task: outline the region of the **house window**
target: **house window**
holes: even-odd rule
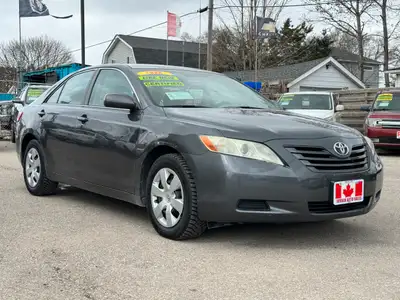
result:
[[[128,65],[130,62],[130,57],[128,55],[127,60]]]
[[[373,71],[373,67],[371,66],[365,66],[363,67],[364,71]]]
[[[113,64],[117,63],[116,62],[116,60],[112,59],[111,62]]]

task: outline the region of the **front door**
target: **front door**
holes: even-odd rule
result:
[[[70,78],[60,86],[46,99],[42,109],[39,113],[42,120],[42,142],[46,158],[48,172],[70,178],[79,179],[81,171],[80,167],[82,159],[80,151],[78,124],[78,118],[83,114],[83,107],[87,95],[87,91],[95,70],[78,73],[78,74]]]
[[[126,109],[117,109],[104,107],[104,99],[107,94],[126,94],[134,97],[134,92],[131,84],[122,71],[110,68],[112,69],[103,69],[99,72],[94,84],[89,99],[89,103],[85,114],[88,119],[78,125],[79,131],[82,136],[83,144],[84,145],[82,154],[85,159],[82,163],[84,171],[83,176],[83,180],[99,185],[121,191],[132,193],[134,192],[133,184],[136,150],[140,130],[141,116],[141,110],[132,113]]]

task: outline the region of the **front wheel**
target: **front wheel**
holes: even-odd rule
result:
[[[39,196],[49,195],[54,194],[58,187],[58,183],[51,181],[47,176],[45,167],[43,151],[41,146],[37,140],[31,140],[28,144],[25,151],[23,161],[24,174],[24,178],[25,184],[28,190],[32,195]]]
[[[11,142],[14,143],[16,142],[15,130],[15,126],[13,123],[11,126]]]
[[[195,238],[201,235],[206,229],[206,222],[202,221],[198,218],[197,207],[197,194],[195,182],[191,171],[182,156],[175,154],[167,154],[157,159],[151,168],[147,180],[147,208],[153,227],[161,236],[175,240],[182,240]]]

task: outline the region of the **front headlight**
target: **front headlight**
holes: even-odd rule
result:
[[[364,138],[366,141],[370,149],[373,154],[376,154],[376,150],[374,145],[372,141],[369,137],[365,136],[364,137]]]
[[[366,118],[365,122],[368,127],[377,127],[381,126],[378,124],[382,121],[381,119],[373,118]]]
[[[242,140],[228,138],[216,136],[200,136],[200,139],[207,149],[213,152],[217,152],[222,154],[226,154],[240,157],[258,160],[276,164],[284,166],[284,164],[281,160],[268,146],[258,143]]]
[[[324,119],[328,121],[331,121],[335,122],[336,120],[335,115],[330,116],[325,118]]]

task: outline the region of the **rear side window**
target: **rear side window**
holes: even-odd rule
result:
[[[120,71],[114,70],[101,70],[95,82],[89,101],[89,105],[98,106],[104,106],[104,99],[107,94],[125,94],[133,97],[133,92],[132,88],[130,84],[126,78]]]
[[[84,104],[86,92],[89,84],[95,71],[86,71],[88,72],[81,73],[72,77],[64,84],[64,88],[62,89],[61,94],[58,100],[58,103],[63,104],[80,105]]]

